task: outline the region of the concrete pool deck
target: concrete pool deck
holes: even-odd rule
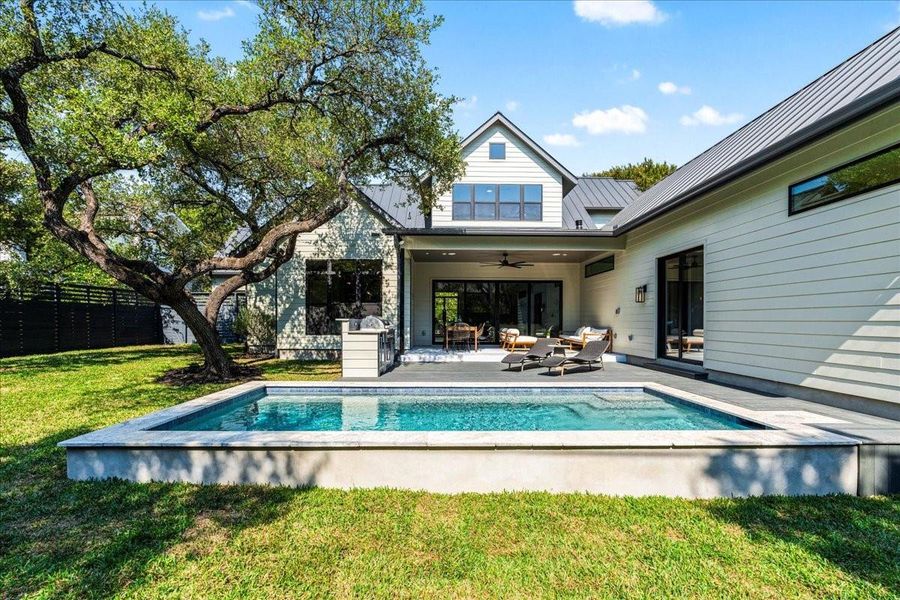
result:
[[[658,495],[701,497],[777,494],[861,493],[861,441],[833,429],[865,426],[858,415],[853,422],[835,409],[808,402],[785,404],[755,393],[672,376],[623,364],[608,364],[604,371],[573,373],[564,377],[540,377],[536,369],[503,373],[496,364],[449,365],[406,365],[375,381],[301,382],[250,382],[61,443],[67,450],[69,476],[75,479],[121,478],[137,481],[185,481],[203,483],[255,483],[333,487],[398,487],[444,492],[521,490],[576,491],[626,495]],[[446,432],[331,431],[327,432],[203,432],[153,429],[176,419],[228,402],[261,388],[289,389],[335,387],[415,388],[419,387],[508,388],[515,386],[564,388],[646,386],[697,404],[765,425],[771,429],[706,431]]]
[[[531,367],[522,372],[505,370],[498,364],[472,362],[451,364],[404,364],[382,376],[378,381],[389,382],[423,382],[443,380],[464,381],[476,384],[486,382],[512,383],[554,381],[601,383],[614,381],[657,383],[744,408],[761,411],[806,411],[826,418],[811,426],[858,440],[860,447],[859,495],[900,493],[900,421],[785,395],[764,392],[702,380],[698,380],[649,369],[620,361],[605,363],[605,369],[571,371],[562,378],[548,374],[545,368]]]

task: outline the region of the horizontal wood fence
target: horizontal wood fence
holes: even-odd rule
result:
[[[57,352],[71,350],[163,343],[160,307],[131,290],[119,288],[65,284],[61,285],[43,285],[30,289],[0,290],[0,356],[10,356]]]

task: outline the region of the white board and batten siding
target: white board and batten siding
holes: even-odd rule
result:
[[[313,232],[303,234],[299,237],[295,257],[280,268],[277,274],[258,284],[248,287],[248,304],[277,314],[277,346],[280,358],[318,358],[336,355],[341,349],[341,335],[306,335],[306,260],[339,259],[369,259],[382,261],[382,316],[389,323],[396,324],[398,313],[397,273],[396,254],[392,237],[383,234],[384,223],[368,209],[357,203],[352,203],[346,210]]]
[[[454,221],[452,217],[452,191],[439,197],[438,206],[432,210],[432,227],[481,227],[520,228],[562,227],[562,175],[531,150],[527,145],[501,125],[496,125],[489,128],[480,136],[463,149],[463,159],[466,164],[465,174],[455,183],[522,184],[542,184],[542,221],[514,221],[502,220],[480,221],[471,220]],[[506,143],[506,159],[493,159],[489,158],[489,143]]]
[[[617,254],[614,271],[583,280],[582,309],[586,322],[610,323],[615,329],[617,351],[655,359],[657,318],[657,258],[698,246],[704,246],[705,290],[704,304],[705,362],[706,369],[900,404],[900,185],[889,186],[788,217],[788,186],[900,141],[900,107],[894,107],[844,130],[678,210],[627,233],[626,251]],[[634,287],[648,285],[646,304],[634,303]]]

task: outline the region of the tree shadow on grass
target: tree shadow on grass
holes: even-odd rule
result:
[[[24,375],[50,370],[57,371],[74,371],[93,366],[113,366],[135,361],[162,358],[180,359],[200,358],[197,345],[169,346],[157,345],[159,346],[136,346],[64,352],[53,354],[33,355],[5,358],[0,361],[0,372],[8,369]]]
[[[155,560],[171,551],[174,546],[194,536],[194,550],[209,551],[222,536],[230,537],[244,529],[276,520],[287,510],[287,503],[304,490],[253,486],[204,486],[160,483],[138,484],[120,481],[76,482],[66,479],[65,452],[55,443],[84,432],[81,428],[57,432],[33,445],[3,448],[0,457],[0,597],[15,597],[28,594],[79,597],[109,596],[131,583],[142,580]],[[216,531],[216,536],[210,536],[210,527]]]
[[[779,542],[786,542],[818,556],[841,569],[844,573],[875,586],[880,586],[890,594],[900,594],[900,497],[875,497],[835,496],[795,497],[771,496],[736,500],[713,501],[706,507],[718,520],[738,524],[753,541],[768,545]]]

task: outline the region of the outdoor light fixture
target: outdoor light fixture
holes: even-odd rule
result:
[[[646,297],[647,285],[645,284],[635,288],[635,297],[634,299],[635,303],[643,303],[646,301]]]

